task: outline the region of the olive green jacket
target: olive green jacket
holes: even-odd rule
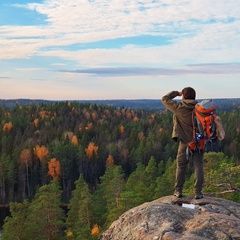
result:
[[[173,112],[173,127],[172,138],[177,141],[177,140],[181,140],[182,142],[186,143],[190,142],[193,138],[193,133],[192,112],[197,102],[198,101],[194,100],[186,99],[178,102],[173,100],[175,97],[179,96],[179,92],[177,91],[173,91],[162,97],[162,102],[166,108],[172,112]]]

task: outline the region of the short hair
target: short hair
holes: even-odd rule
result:
[[[183,89],[182,92],[184,99],[190,99],[195,100],[196,97],[196,93],[194,89],[190,87],[187,87]]]

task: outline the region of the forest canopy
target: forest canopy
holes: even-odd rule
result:
[[[178,145],[171,139],[172,127],[172,114],[164,109],[136,109],[67,101],[50,103],[34,104],[9,108],[5,106],[0,107],[1,126],[0,131],[0,205],[10,204],[11,216],[18,216],[19,210],[33,225],[34,214],[38,214],[34,206],[38,206],[38,199],[52,191],[57,193],[58,198],[57,202],[69,209],[66,224],[63,228],[63,214],[57,203],[53,220],[60,219],[58,233],[64,230],[69,235],[85,236],[88,240],[94,228],[96,235],[100,232],[99,227],[104,229],[123,212],[146,201],[150,201],[159,197],[172,194],[175,174],[175,158]],[[212,195],[227,198],[240,203],[239,169],[240,151],[240,105],[227,106],[219,106],[218,113],[222,120],[226,134],[225,139],[220,142],[220,153],[207,153],[204,157],[205,161],[206,181],[204,190]],[[190,162],[186,181],[185,194],[192,194],[193,170]],[[72,212],[79,213],[74,221]],[[77,228],[80,223],[86,227],[82,229]],[[29,231],[37,231],[33,226]],[[12,217],[6,221],[11,224]],[[6,223],[5,229],[9,227]],[[79,221],[77,226],[75,221]],[[33,232],[37,236],[38,232]]]

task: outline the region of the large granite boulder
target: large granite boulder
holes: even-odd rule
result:
[[[192,197],[186,197],[178,199],[173,196],[166,196],[150,202],[148,202],[129,210],[123,214],[100,236],[99,240],[174,240],[178,239],[183,240],[202,240],[206,239],[213,240],[240,240],[240,204],[230,201],[218,198],[208,197],[205,196],[204,199],[196,200]]]

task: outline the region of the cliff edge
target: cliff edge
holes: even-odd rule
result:
[[[129,210],[120,216],[118,220],[114,221],[109,228],[100,236],[99,240],[177,240],[202,240],[206,239],[219,240],[240,240],[240,204],[223,199],[210,197],[205,197],[199,200],[196,200],[192,197],[186,197],[178,199],[173,196],[166,196],[153,201],[145,203]]]

